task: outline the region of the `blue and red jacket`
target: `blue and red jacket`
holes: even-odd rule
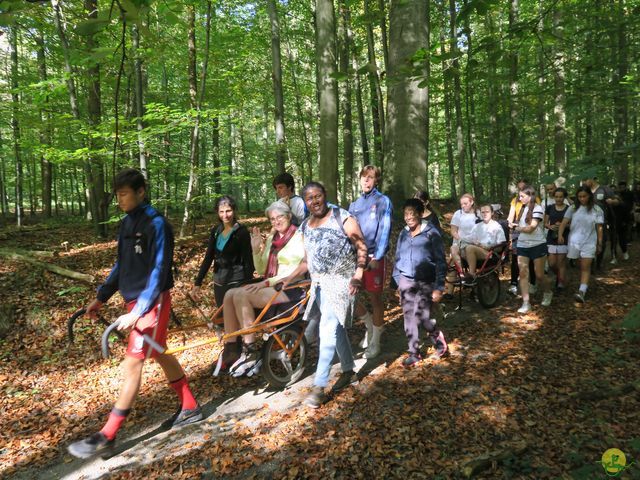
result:
[[[387,196],[381,193],[375,187],[367,194],[363,194],[354,202],[350,205],[348,210],[357,220],[362,231],[369,255],[372,255],[374,259],[378,260],[382,259],[389,249],[389,245],[392,222],[393,208],[391,201]]]
[[[105,282],[98,289],[96,298],[104,304],[118,289],[126,302],[137,301],[132,313],[142,316],[152,308],[161,293],[173,287],[172,262],[173,257],[174,239],[172,228],[165,218],[147,203],[143,203],[127,214],[122,221],[118,237],[117,260]]]

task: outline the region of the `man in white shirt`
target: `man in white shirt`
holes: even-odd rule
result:
[[[498,245],[506,242],[505,234],[501,225],[492,218],[493,214],[493,207],[489,204],[481,206],[480,211],[482,222],[475,225],[470,235],[470,243],[466,248],[466,256],[469,266],[469,274],[475,278],[477,261],[488,257],[490,249]]]

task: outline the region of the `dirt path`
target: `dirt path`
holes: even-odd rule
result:
[[[15,344],[3,358],[4,365],[11,365],[11,377],[3,370],[3,412],[1,429],[10,441],[0,446],[0,460],[4,462],[9,452],[26,452],[3,472],[15,478],[289,478],[460,478],[468,462],[491,453],[505,453],[503,460],[491,463],[477,478],[602,478],[601,455],[613,446],[627,453],[628,462],[640,460],[640,396],[634,385],[640,353],[639,334],[621,328],[622,319],[639,300],[640,247],[632,245],[632,260],[607,269],[593,279],[586,305],[573,303],[572,295],[578,271],[571,269],[570,289],[554,298],[551,309],[540,308],[538,299],[531,314],[516,315],[519,300],[504,294],[498,307],[487,311],[465,294],[462,311],[454,312],[450,301],[442,327],[449,342],[451,355],[436,364],[428,360],[409,370],[400,367],[405,345],[400,312],[390,293],[387,297],[387,326],[382,340],[386,354],[368,365],[362,358],[357,363],[362,382],[341,392],[316,412],[299,406],[310,385],[312,369],[303,380],[283,391],[267,391],[258,379],[210,378],[208,371],[217,349],[184,352],[180,357],[207,417],[202,423],[163,433],[157,427],[172,412],[175,401],[157,368],[150,364],[138,404],[123,430],[117,454],[109,460],[78,461],[65,454],[64,448],[70,441],[95,431],[101,424],[119,385],[118,360],[104,362],[95,350],[97,329],[87,324],[80,329],[76,346],[64,347],[64,320],[76,298],[72,297],[56,317],[50,337],[34,334]],[[361,325],[351,330],[352,345],[363,335]],[[186,304],[177,298],[178,313],[187,312]],[[120,346],[114,346],[116,357],[122,353]],[[175,291],[187,290],[182,284]]]

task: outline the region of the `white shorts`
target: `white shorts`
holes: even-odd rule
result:
[[[548,254],[561,254],[566,255],[568,252],[568,246],[566,245],[547,245],[548,250]]]
[[[592,259],[596,257],[596,245],[572,245],[571,243],[568,247],[568,251],[567,256],[569,259],[588,258]]]

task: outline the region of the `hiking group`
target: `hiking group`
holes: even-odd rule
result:
[[[379,189],[381,170],[368,164],[359,173],[361,194],[346,210],[328,202],[324,185],[309,181],[296,196],[293,176],[285,172],[272,181],[278,199],[265,210],[272,228],[265,239],[256,226],[250,231],[238,221],[236,201],[229,195],[219,197],[214,208],[220,222],[211,229],[204,258],[190,293],[196,301],[201,299],[203,281],[213,265],[213,293],[217,305],[223,305],[224,329],[227,334],[216,372],[227,372],[234,376],[252,375],[259,366],[259,351],[255,334],[228,336],[255,321],[255,310],[270,303],[288,303],[296,294],[292,288],[284,292],[276,288],[306,277],[311,279],[310,296],[305,313],[307,340],[318,344],[318,356],[313,386],[303,403],[316,409],[328,400],[326,392],[332,360],[337,352],[342,373],[332,387],[334,392],[358,381],[353,352],[347,331],[352,317],[361,319],[367,331],[360,345],[367,360],[380,356],[384,316],[383,293],[389,269],[391,286],[398,291],[407,339],[407,354],[401,364],[412,367],[429,351],[435,361],[447,353],[446,337],[432,318],[432,306],[451,296],[452,283],[447,280],[448,265],[468,263],[468,272],[462,282],[474,282],[477,262],[485,258],[493,247],[510,244],[512,252],[510,292],[522,295],[521,314],[532,310],[531,296],[539,289],[543,292],[542,307],[552,304],[553,286],[560,291],[567,284],[567,258],[579,262],[580,278],[576,301],[585,302],[592,262],[601,267],[605,241],[611,241],[612,263],[617,262],[617,243],[625,260],[629,258],[627,246],[640,196],[637,186],[630,192],[622,181],[615,192],[591,178],[582,183],[572,203],[565,189],[547,184],[545,203],[525,180],[518,183],[518,193],[511,203],[508,218],[500,224],[494,217],[494,204],[482,203],[478,209],[471,194],[464,194],[451,221],[452,246],[447,260],[440,220],[426,192],[420,191],[401,205],[404,224],[396,241],[395,254],[387,260],[392,232],[393,204]],[[177,411],[162,425],[168,429],[202,420],[203,413],[188,384],[185,373],[174,356],[157,352],[146,338],[165,348],[171,300],[174,235],[170,224],[147,200],[148,185],[140,171],[128,168],[117,173],[114,189],[119,208],[126,214],[119,228],[116,263],[86,312],[92,316],[119,290],[128,311],[117,319],[119,330],[130,330],[123,366],[124,378],[119,395],[102,430],[69,445],[68,452],[83,459],[112,449],[118,432],[129,413],[139,391],[145,359],[155,358],[179,400]],[[420,342],[419,327],[427,331],[428,349]],[[549,282],[544,269],[552,271],[555,282]]]

